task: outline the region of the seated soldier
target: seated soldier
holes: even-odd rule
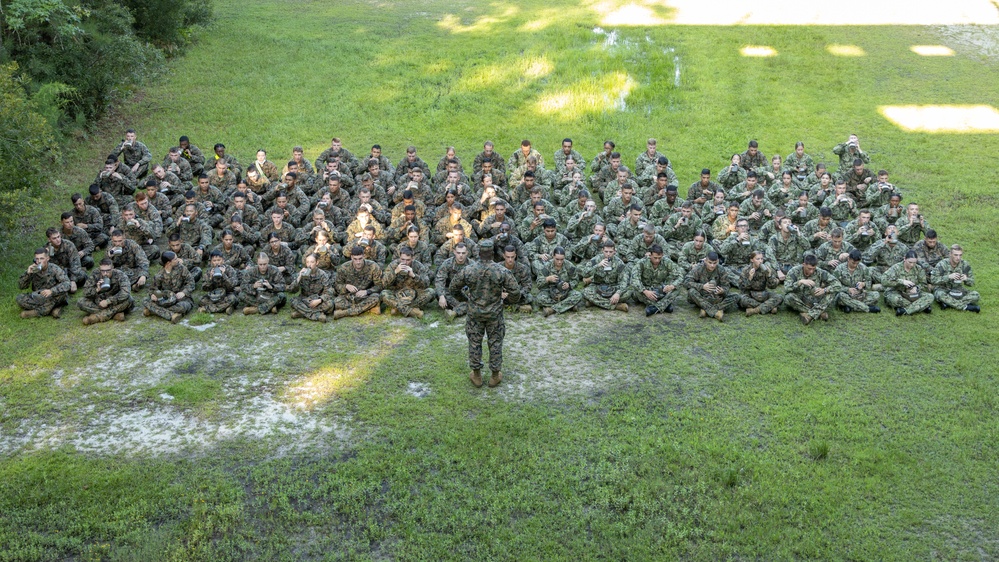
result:
[[[846,260],[842,262],[833,270],[833,274],[843,287],[837,298],[837,306],[846,313],[861,312],[879,313],[880,309],[877,305],[881,296],[877,290],[880,286],[876,286],[873,279],[871,270],[862,262],[862,253],[856,249],[852,249]]]
[[[856,218],[859,215],[858,206],[853,197],[847,192],[845,183],[841,180],[836,182],[834,196],[826,199],[822,204],[829,209],[831,214],[831,220],[839,226],[845,228],[847,224]]]
[[[154,276],[150,285],[150,295],[143,302],[143,315],[148,317],[154,314],[175,324],[194,307],[191,295],[195,287],[195,283],[193,278],[174,252],[166,251],[160,257],[163,268]]]
[[[671,215],[663,221],[662,232],[662,236],[675,252],[679,250],[685,243],[692,240],[696,232],[702,230],[703,226],[702,221],[694,213],[693,205],[688,201],[683,201],[680,205],[679,211]]]
[[[936,231],[929,227],[925,232],[925,238],[916,242],[911,249],[916,252],[918,259],[918,263],[924,270],[929,278],[933,270],[939,262],[946,260],[949,256],[949,251],[948,247],[940,242]]]
[[[802,227],[809,222],[818,218],[819,212],[818,208],[810,202],[808,193],[804,191],[799,194],[797,198],[785,206],[785,215],[791,218],[793,224],[797,226]]]
[[[297,171],[310,175],[314,174],[314,170],[310,161],[304,157],[304,150],[302,146],[294,146],[292,150],[292,157],[281,171],[282,176],[286,174],[290,171]]]
[[[780,285],[776,270],[765,263],[765,255],[763,251],[752,251],[748,265],[740,271],[738,288],[742,291],[738,303],[739,307],[745,309],[746,316],[751,316],[757,314],[776,314],[783,299],[781,295],[773,291]]]
[[[168,240],[168,246],[170,251],[174,252],[180,261],[188,270],[195,282],[199,282],[202,276],[202,270],[200,266],[202,262],[201,256],[197,253],[191,245],[181,240],[179,233],[173,233]]]
[[[467,300],[461,292],[451,293],[450,288],[451,282],[455,275],[469,264],[469,249],[464,242],[455,244],[451,256],[444,260],[437,269],[434,281],[434,287],[435,293],[438,297],[438,304],[450,321],[456,317],[465,315],[468,309]]]
[[[770,201],[765,198],[765,192],[761,189],[755,189],[749,198],[742,202],[739,209],[739,216],[738,220],[746,219],[750,232],[757,233],[765,223],[772,219],[776,208]]]
[[[807,238],[803,237],[798,228],[793,225],[790,218],[785,217],[781,221],[780,231],[772,236],[768,242],[778,270],[778,279],[784,282],[784,277],[796,264],[800,264],[806,252],[810,252],[810,244]]]
[[[344,263],[337,268],[335,280],[336,293],[334,319],[338,319],[350,316],[357,316],[369,311],[373,314],[380,314],[380,298],[382,271],[378,264],[365,258],[364,250],[356,245],[351,251],[350,261]]]
[[[894,224],[898,230],[898,239],[910,247],[911,247],[921,239],[924,233],[929,227],[927,221],[920,212],[919,206],[915,203],[909,203],[906,207],[905,215],[897,220]]]
[[[618,240],[631,240],[640,235],[647,223],[643,215],[643,209],[637,205],[633,205],[630,210],[626,219],[616,224],[611,223],[608,227],[611,236]]]
[[[111,242],[106,254],[112,261],[115,268],[124,272],[129,278],[132,285],[131,289],[133,293],[143,288],[149,277],[149,261],[145,253],[140,246],[133,241],[125,238],[121,230],[116,229],[111,232]]]
[[[603,143],[603,150],[595,156],[590,166],[591,173],[595,176],[599,172],[605,167],[610,165],[610,161],[616,147],[615,142],[608,140]]]
[[[736,233],[736,227],[739,216],[739,205],[733,202],[726,205],[726,214],[719,216],[712,222],[711,230],[712,238],[712,244],[717,247],[731,235]]]
[[[188,161],[192,168],[192,173],[196,175],[204,173],[205,157],[202,151],[196,146],[191,144],[188,136],[183,135],[179,137],[178,147],[181,151],[181,157]]]
[[[464,244],[468,251],[470,259],[479,260],[479,248],[477,244],[466,238],[464,228],[460,225],[455,225],[446,242],[440,246],[434,256],[433,263],[434,267],[438,267],[453,254],[454,249],[459,244]]]
[[[767,197],[772,204],[778,208],[786,207],[790,203],[798,196],[803,193],[807,195],[807,191],[801,190],[793,183],[793,173],[789,170],[784,170],[781,174],[780,181],[775,183],[767,192]]]
[[[51,227],[46,230],[47,243],[46,248],[53,264],[60,266],[70,280],[70,293],[75,293],[78,289],[87,279],[87,274],[81,265],[79,252],[76,247],[71,241],[63,239],[59,229]]]
[[[896,316],[911,315],[919,312],[932,313],[931,305],[934,301],[934,295],[929,289],[924,271],[918,265],[918,258],[914,251],[908,250],[902,261],[893,265],[882,274],[881,281],[885,289],[885,300],[887,304],[895,309]]]
[[[189,183],[193,181],[193,171],[190,163],[181,156],[181,151],[179,147],[171,147],[162,162],[162,167],[168,172],[172,173],[180,179],[182,183]]]
[[[963,258],[963,248],[955,243],[951,248],[948,258],[938,262],[932,271],[931,282],[935,287],[934,296],[942,309],[951,308],[977,313],[981,312],[978,303],[980,296],[978,292],[967,288],[974,286],[974,276],[970,265]]]
[[[701,169],[700,180],[692,184],[688,189],[687,199],[698,208],[712,200],[716,192],[723,189],[721,185],[711,180],[711,172],[709,168]]]
[[[125,319],[125,314],[133,308],[134,300],[131,295],[131,283],[127,275],[123,272],[114,268],[112,261],[108,258],[104,258],[99,264],[99,268],[89,276],[83,289],[83,295],[77,302],[78,307],[88,315],[81,320],[84,325],[94,324],[108,321],[113,319],[122,323]]]
[[[120,217],[120,209],[117,202],[114,197],[101,191],[99,185],[95,183],[90,186],[89,191],[89,196],[84,200],[86,205],[96,208],[100,213],[102,221],[102,226],[105,233],[115,226]]]
[[[297,257],[287,244],[283,243],[275,233],[272,233],[268,240],[268,244],[261,251],[269,257],[269,264],[277,269],[282,276],[286,286],[293,283],[296,269]]]
[[[903,261],[905,255],[910,249],[898,240],[896,228],[893,224],[885,228],[885,237],[871,245],[864,254],[864,263],[872,268],[872,275],[875,283],[882,283],[882,275],[891,267]]]
[[[270,213],[271,222],[264,227],[260,232],[260,239],[267,242],[271,237],[276,235],[279,240],[289,245],[289,247],[293,246],[300,238],[299,234],[297,229],[284,221],[283,215],[283,211],[276,209]]]
[[[325,230],[320,229],[316,232],[314,244],[305,249],[303,255],[313,254],[317,262],[316,267],[323,270],[332,275],[337,267],[344,261],[340,245],[330,239],[330,234]]]
[[[61,227],[60,232],[63,238],[73,243],[76,248],[79,256],[81,266],[84,270],[88,270],[95,264],[92,255],[94,248],[94,244],[88,233],[83,229],[75,225],[73,213],[69,212],[63,212],[60,219]]]
[[[220,243],[212,248],[212,251],[218,251],[223,258],[223,263],[231,267],[235,272],[236,283],[239,284],[241,271],[249,264],[250,256],[249,250],[235,241],[234,235],[231,230],[223,230],[220,236]]]
[[[567,312],[574,309],[579,311],[582,307],[583,294],[574,288],[579,281],[576,266],[566,259],[566,251],[560,247],[556,247],[553,251],[553,258],[543,266],[536,279],[536,286],[538,291],[535,301],[542,309],[542,313],[546,317]]]
[[[854,247],[862,252],[866,252],[878,239],[878,227],[872,220],[872,215],[870,209],[865,209],[860,211],[857,219],[848,224],[845,230],[846,241]]]
[[[569,245],[568,239],[562,234],[557,232],[557,226],[554,219],[549,218],[542,221],[542,235],[535,238],[530,242],[526,242],[528,259],[531,261],[532,271],[536,274],[540,272],[543,266],[552,259],[552,251],[557,247],[561,247],[567,250],[567,258],[571,259],[571,255],[568,249]]]
[[[830,241],[832,229],[838,227],[832,220],[832,211],[827,207],[824,206],[819,209],[819,217],[805,224],[800,230],[800,234],[809,241],[810,249],[816,249],[824,243]]]
[[[555,151],[553,160],[556,172],[562,173],[567,167],[565,163],[569,160],[580,163],[585,163],[585,161],[580,153],[573,148],[573,142],[571,138],[564,138],[561,144],[561,148]]]
[[[864,208],[872,209],[876,209],[889,203],[891,193],[896,192],[898,188],[889,182],[889,175],[887,171],[882,169],[878,173],[877,181],[870,184],[867,188],[865,194],[865,200]]]
[[[854,248],[848,242],[844,241],[844,234],[843,229],[836,227],[830,232],[831,236],[829,241],[822,244],[814,253],[819,260],[819,267],[828,271],[833,271],[842,263],[846,260],[848,255]]]
[[[382,288],[381,300],[389,309],[390,314],[396,314],[419,319],[423,317],[423,307],[433,301],[434,291],[430,287],[430,270],[427,265],[416,260],[412,249],[404,245],[399,250],[399,254],[397,258],[388,264],[382,274],[381,284]]]
[[[215,167],[220,159],[226,163],[226,168],[238,177],[243,176],[243,168],[235,157],[226,153],[226,148],[224,144],[220,143],[216,143],[213,147],[213,154],[206,159],[205,167],[210,168]]]
[[[503,257],[502,266],[512,273],[520,289],[518,296],[503,294],[504,305],[512,305],[517,304],[517,310],[521,313],[529,313],[533,311],[532,304],[534,299],[531,292],[533,281],[530,266],[518,259],[517,249],[510,244],[501,248]],[[483,256],[496,251],[491,239],[480,244],[480,253],[483,254],[482,261],[491,261]]]
[[[803,324],[807,325],[818,318],[828,322],[829,316],[827,310],[836,300],[842,286],[838,280],[830,272],[818,268],[818,260],[812,253],[804,256],[802,264],[793,267],[788,273],[784,281],[786,293],[783,301],[791,310],[799,312]]]
[[[327,323],[327,314],[333,311],[334,307],[335,291],[333,284],[333,275],[318,267],[317,255],[309,253],[305,256],[304,266],[299,272],[291,290],[298,289],[300,294],[291,299],[292,318],[302,318],[323,323]]]
[[[238,302],[243,305],[243,315],[276,313],[286,302],[286,288],[285,277],[275,266],[270,263],[270,259],[266,253],[261,252],[257,257],[256,264],[247,267],[241,275],[241,281],[238,291]]]
[[[684,244],[679,253],[677,262],[685,272],[689,272],[694,266],[702,261],[711,249],[710,245],[706,243],[706,237],[703,231],[699,231],[695,233],[693,240]]]
[[[137,217],[134,209],[130,207],[125,207],[121,212],[120,228],[127,238],[137,243],[151,260],[155,260],[159,257],[160,247],[155,243],[162,233],[160,225],[151,221]],[[178,237],[181,235],[177,233]]]
[[[30,289],[30,293],[16,295],[15,301],[22,310],[20,317],[26,319],[50,315],[54,318],[59,318],[63,307],[67,305],[67,297],[70,287],[70,281],[62,267],[50,262],[49,250],[45,248],[38,248],[34,254],[34,261],[19,278],[18,285],[21,290]]]
[[[199,302],[198,312],[223,313],[229,315],[233,313],[238,297],[237,293],[240,277],[238,271],[228,263],[222,251],[214,248],[209,255],[209,262],[210,268],[202,286],[204,293]]]
[[[164,225],[172,222],[172,215],[173,209],[168,197],[163,193],[159,191],[155,180],[147,180],[144,186],[147,202],[147,206],[156,209],[160,219],[160,226],[161,234]]]
[[[177,218],[173,225],[166,232],[167,236],[177,233],[183,241],[191,245],[198,255],[199,260],[203,260],[205,251],[212,246],[213,236],[212,228],[207,223],[200,219],[197,205],[192,203],[185,206],[183,214]]]
[[[93,182],[100,187],[102,192],[113,197],[120,207],[127,204],[131,199],[136,187],[136,181],[129,168],[118,161],[116,156],[112,155],[108,157],[102,170]]]
[[[104,224],[101,211],[95,207],[87,204],[83,196],[79,193],[75,193],[70,197],[74,208],[71,212],[74,218],[74,223],[77,227],[82,228],[86,231],[97,248],[105,248],[109,240],[109,237],[104,228]]]
[[[603,223],[603,219],[596,209],[596,203],[591,199],[586,199],[583,210],[571,215],[569,219],[565,234],[572,241],[580,241],[592,234],[594,226],[598,223]]]
[[[719,254],[723,257],[725,265],[734,276],[731,281],[734,286],[738,284],[738,276],[742,269],[749,265],[754,251],[763,253],[766,261],[772,264],[776,262],[771,247],[750,232],[749,222],[744,217],[740,217],[736,223],[737,231],[719,245]]]
[[[672,261],[664,258],[664,248],[659,244],[654,244],[650,247],[648,256],[641,258],[632,266],[631,281],[632,292],[638,302],[646,305],[645,311],[646,317],[661,313],[672,313],[674,309],[673,305],[680,292],[679,290],[684,278],[684,271]]]
[[[621,241],[620,245],[621,247],[622,260],[631,265],[643,258],[649,257],[652,246],[656,245],[660,246],[663,250],[667,260],[673,260],[677,253],[676,249],[668,244],[666,240],[662,236],[658,234],[655,226],[648,222],[639,234],[629,241]]]
[[[603,243],[612,240],[606,233],[604,223],[598,222],[593,225],[590,235],[583,238],[572,248],[572,254],[577,261],[582,263],[602,254]]]
[[[174,197],[187,189],[187,187],[176,174],[168,171],[160,164],[156,164],[152,168],[153,175],[147,178],[143,185],[149,186],[151,184],[156,188],[156,192],[163,196],[169,201]],[[169,209],[163,208],[157,208],[163,213]]]
[[[124,165],[127,166],[132,175],[137,179],[141,179],[147,174],[149,165],[152,158],[151,154],[145,144],[137,140],[137,135],[134,129],[128,128],[125,133],[125,137],[117,148],[112,153],[116,158],[121,155],[123,156]]]
[[[727,192],[735,186],[744,182],[747,178],[747,171],[741,167],[741,155],[737,153],[731,156],[730,165],[721,169],[717,177],[717,181]]]
[[[688,271],[684,281],[687,292],[688,301],[700,309],[699,318],[711,317],[723,322],[724,311],[735,309],[739,300],[739,294],[729,290],[731,275],[728,269],[719,264],[720,257],[715,251],[709,251],[701,262],[695,265]]]
[[[609,310],[613,309],[628,313],[628,306],[626,302],[631,296],[629,271],[627,266],[616,254],[615,244],[611,241],[606,241],[603,246],[601,255],[596,256],[580,266],[583,281],[586,286],[583,291],[584,298],[589,304]]]
[[[383,244],[376,238],[376,226],[368,223],[360,233],[360,236],[348,241],[343,248],[343,254],[345,258],[349,258],[352,254],[353,248],[360,248],[364,254],[365,258],[376,263],[379,267],[387,261],[387,250]]]

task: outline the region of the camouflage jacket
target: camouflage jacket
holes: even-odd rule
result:
[[[404,289],[411,289],[418,290],[427,289],[430,285],[430,271],[428,267],[419,261],[415,260],[410,264],[414,274],[414,278],[407,274],[397,274],[396,269],[400,263],[400,259],[395,259],[383,270],[381,281],[381,286],[386,290],[398,291]]]
[[[103,300],[107,300],[114,304],[120,304],[127,301],[130,297],[131,293],[131,283],[126,273],[117,269],[112,270],[110,279],[110,289],[103,291],[100,290],[100,286],[103,280],[103,276],[99,269],[95,269],[88,277],[83,289],[83,297],[96,302]]]
[[[456,273],[449,289],[452,294],[461,292],[468,301],[469,315],[476,318],[491,319],[501,317],[504,303],[502,296],[503,291],[508,293],[508,298],[514,303],[518,302],[521,296],[519,286],[513,274],[506,269],[501,264],[475,262]]]
[[[184,300],[190,300],[195,287],[195,282],[193,277],[184,265],[177,265],[169,271],[165,268],[160,270],[153,278],[150,287],[150,291],[161,291],[168,292],[172,294],[183,292],[185,296]]]
[[[352,261],[348,261],[342,264],[337,268],[335,284],[337,295],[350,295],[346,288],[348,284],[352,285],[359,290],[365,290],[371,293],[376,293],[382,291],[382,272],[378,264],[366,258],[363,265],[360,270],[354,269]]]
[[[39,270],[32,273],[23,273],[19,278],[18,285],[21,290],[30,289],[33,291],[52,290],[53,296],[61,296],[67,294],[71,288],[69,279],[64,270],[57,265],[50,262],[44,270]]]

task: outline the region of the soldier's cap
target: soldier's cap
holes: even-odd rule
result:
[[[490,250],[493,249],[494,243],[492,239],[485,239],[479,242],[479,246],[480,250],[486,249]]]
[[[161,264],[165,265],[170,262],[177,258],[177,254],[171,251],[165,251],[161,256]]]

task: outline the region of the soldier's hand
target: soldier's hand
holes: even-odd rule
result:
[[[445,296],[441,295],[438,300],[438,303],[441,309],[446,309],[447,304]]]
[[[819,287],[814,289],[813,294],[818,297],[822,296],[826,293],[826,289],[821,287]]]
[[[549,283],[553,283],[557,281],[558,279],[559,278],[555,275],[550,275],[545,278],[545,281]]]
[[[663,292],[665,293],[669,293],[675,290],[677,286],[670,284],[663,286]]]
[[[615,305],[619,302],[620,298],[620,294],[618,293],[614,293],[610,299],[610,304]]]
[[[367,296],[369,291],[365,290],[358,290],[355,294],[355,296],[359,298],[363,298]]]
[[[176,292],[175,296],[177,299],[178,300],[182,300],[186,297],[186,293],[185,293],[182,291],[177,293]]]
[[[312,308],[316,308],[322,304],[322,300],[320,299],[312,299],[314,300],[310,301],[309,306]]]
[[[814,287],[815,284],[813,280],[807,279],[800,279],[798,282],[799,285],[810,287]]]
[[[784,281],[786,277],[786,276],[783,271],[778,269],[777,272],[777,276],[779,281]]]
[[[38,271],[38,266],[34,263],[32,263],[27,269],[27,274],[32,274]]]
[[[150,296],[150,300],[154,302],[156,302],[159,300],[156,294],[151,294]]]
[[[110,305],[110,301],[106,299],[99,301],[98,304],[101,308],[106,308]]]
[[[643,295],[650,300],[654,302],[658,302],[658,297],[653,291],[649,290],[643,290]]]
[[[253,287],[256,289],[262,288],[263,286],[263,281],[258,281],[254,283]]]
[[[346,290],[351,293],[355,293],[355,295],[358,291],[357,287],[351,284],[346,284],[345,287]]]
[[[40,295],[46,298],[50,297],[52,295],[52,291],[48,289],[47,289],[40,291]]]
[[[501,294],[501,299],[505,300],[509,295],[509,293],[505,291],[502,291]]]
[[[146,281],[146,275],[145,277],[144,275],[139,277],[136,283],[136,286],[141,287],[145,285]]]

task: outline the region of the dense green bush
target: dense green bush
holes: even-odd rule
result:
[[[179,52],[189,43],[194,27],[208,22],[212,15],[212,6],[210,2],[190,0],[124,0],[121,4],[129,9],[134,18],[133,28],[137,36],[152,43],[168,54]]]

